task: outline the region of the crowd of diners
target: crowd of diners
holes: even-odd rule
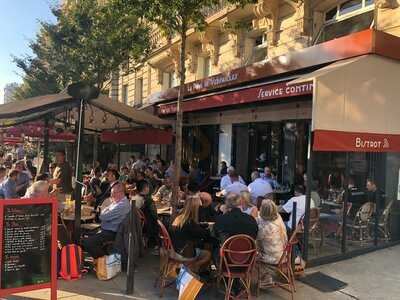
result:
[[[97,213],[100,230],[81,241],[82,248],[95,259],[108,254],[104,244],[114,241],[121,225],[127,217],[133,204],[141,210],[146,220],[144,234],[147,238],[149,248],[152,254],[158,255],[160,245],[157,206],[171,206],[172,201],[175,166],[173,162],[168,165],[158,156],[153,160],[141,156],[133,157],[118,170],[117,165],[109,164],[104,172],[97,164],[84,178],[83,187],[73,182],[73,169],[66,160],[65,152],[61,150],[55,152],[55,161],[50,163],[48,171],[39,173],[32,163],[32,159],[23,155],[23,148],[18,147],[13,157],[3,154],[0,163],[0,197],[8,199],[15,198],[29,198],[53,196],[57,198],[61,215],[66,205],[66,201],[73,193],[73,187],[82,189],[83,201]],[[174,219],[166,220],[175,251],[179,254],[196,259],[191,268],[200,274],[209,270],[210,263],[217,265],[220,247],[227,238],[240,234],[246,234],[257,241],[258,251],[259,271],[263,273],[262,263],[277,263],[282,255],[288,236],[287,230],[290,230],[291,222],[284,223],[279,212],[292,213],[293,202],[297,202],[297,219],[304,214],[305,208],[304,187],[296,187],[296,196],[279,208],[273,201],[273,190],[279,186],[269,167],[265,168],[262,174],[255,170],[251,175],[252,181],[247,185],[235,169],[223,163],[221,167],[220,191],[213,195],[200,189],[201,175],[195,166],[189,167],[189,172],[181,171],[182,177],[179,189],[178,212]],[[265,268],[263,277],[267,281],[271,279]]]

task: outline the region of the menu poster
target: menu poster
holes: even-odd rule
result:
[[[51,282],[51,244],[52,204],[33,204],[29,205],[4,205],[4,210],[2,240],[1,279],[1,289],[10,289],[33,285],[43,284]]]

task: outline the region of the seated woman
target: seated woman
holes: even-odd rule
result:
[[[254,217],[256,219],[258,216],[258,211],[257,207],[252,204],[251,199],[251,194],[247,191],[242,191],[241,194],[241,208],[242,212],[243,212]]]
[[[260,211],[260,215],[257,219],[258,228],[257,243],[258,253],[256,267],[257,270],[260,275],[258,278],[261,280],[260,287],[265,287],[272,282],[272,277],[268,270],[264,264],[278,264],[284,250],[287,240],[286,228],[284,223],[278,212],[278,208],[272,200],[263,200]]]
[[[182,211],[176,218],[172,224],[171,232],[171,236],[174,248],[177,253],[187,256],[197,258],[190,266],[190,269],[194,272],[198,273],[200,269],[208,266],[211,259],[211,255],[210,251],[198,249],[199,243],[211,241],[211,236],[209,231],[198,224],[198,211],[201,204],[201,199],[197,196],[191,196],[186,199],[185,205]],[[189,254],[186,248],[192,243],[194,247]]]

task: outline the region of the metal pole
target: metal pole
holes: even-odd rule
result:
[[[127,295],[132,295],[134,292],[134,284],[135,262],[134,253],[133,246],[134,248],[133,241],[133,230],[134,214],[135,216],[134,211],[136,207],[135,201],[131,201],[131,208],[129,218],[130,218],[129,223],[130,224],[129,229],[129,243],[128,254],[127,271],[126,292]]]
[[[345,192],[343,202],[342,226],[342,235],[341,248],[341,252],[344,253],[346,252],[346,240],[347,232],[346,228],[347,222],[348,200],[349,196],[349,187],[348,189],[350,173],[349,158],[349,154],[350,153],[346,152],[345,167],[345,183],[344,181],[345,188]]]
[[[93,166],[95,166],[96,162],[98,159],[98,135],[96,132],[93,136]]]
[[[43,173],[48,172],[49,168],[48,169],[49,165],[49,116],[45,116],[44,125],[44,139],[43,156],[43,160],[41,168],[40,173]]]
[[[120,169],[121,165],[120,167],[121,153],[121,149],[120,145],[121,147],[120,143],[118,143],[117,148],[117,161],[118,159],[117,163],[118,169],[119,171]]]
[[[75,171],[75,177],[78,182],[83,182],[82,169],[83,144],[84,129],[85,117],[85,110],[84,99],[80,99],[79,112],[78,134],[77,145],[77,153]],[[81,213],[81,200],[82,192],[81,194],[82,186],[77,182],[75,190],[75,209],[74,238],[75,242],[79,242],[80,240]]]
[[[312,181],[313,176],[312,171],[313,166],[312,162],[312,137],[311,124],[309,124],[308,141],[307,167],[307,174],[306,197],[305,211],[304,222],[304,230],[303,243],[304,247],[303,254],[303,258],[306,262],[308,259],[308,251],[309,229],[309,222],[311,201]]]

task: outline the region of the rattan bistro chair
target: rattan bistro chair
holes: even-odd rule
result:
[[[276,280],[266,287],[278,287],[283,289],[291,293],[291,299],[294,300],[294,294],[296,291],[295,281],[295,277],[293,269],[292,260],[294,246],[299,243],[298,236],[300,230],[298,225],[296,230],[292,234],[292,235],[285,246],[283,253],[277,265],[271,264],[262,264],[268,268],[278,276],[280,280]],[[262,278],[258,278],[257,289],[257,297],[259,294],[261,279]]]
[[[159,286],[160,290],[160,297],[163,297],[165,287],[172,285],[175,281],[177,274],[177,269],[183,264],[188,265],[196,259],[194,258],[186,258],[176,253],[173,246],[172,241],[166,228],[162,222],[158,219],[158,223],[160,230],[160,237],[161,241],[160,254],[160,264],[159,275],[155,282],[155,286]]]
[[[253,269],[257,251],[256,247],[256,243],[254,239],[247,235],[242,234],[240,235],[236,235],[231,237],[225,241],[220,250],[220,263],[218,272],[217,286],[222,279],[225,286],[225,300],[238,299],[243,296],[243,292],[235,296],[232,293],[233,284],[235,280],[239,281],[243,286],[247,299],[251,299],[251,293],[250,289],[251,285],[251,276]]]

